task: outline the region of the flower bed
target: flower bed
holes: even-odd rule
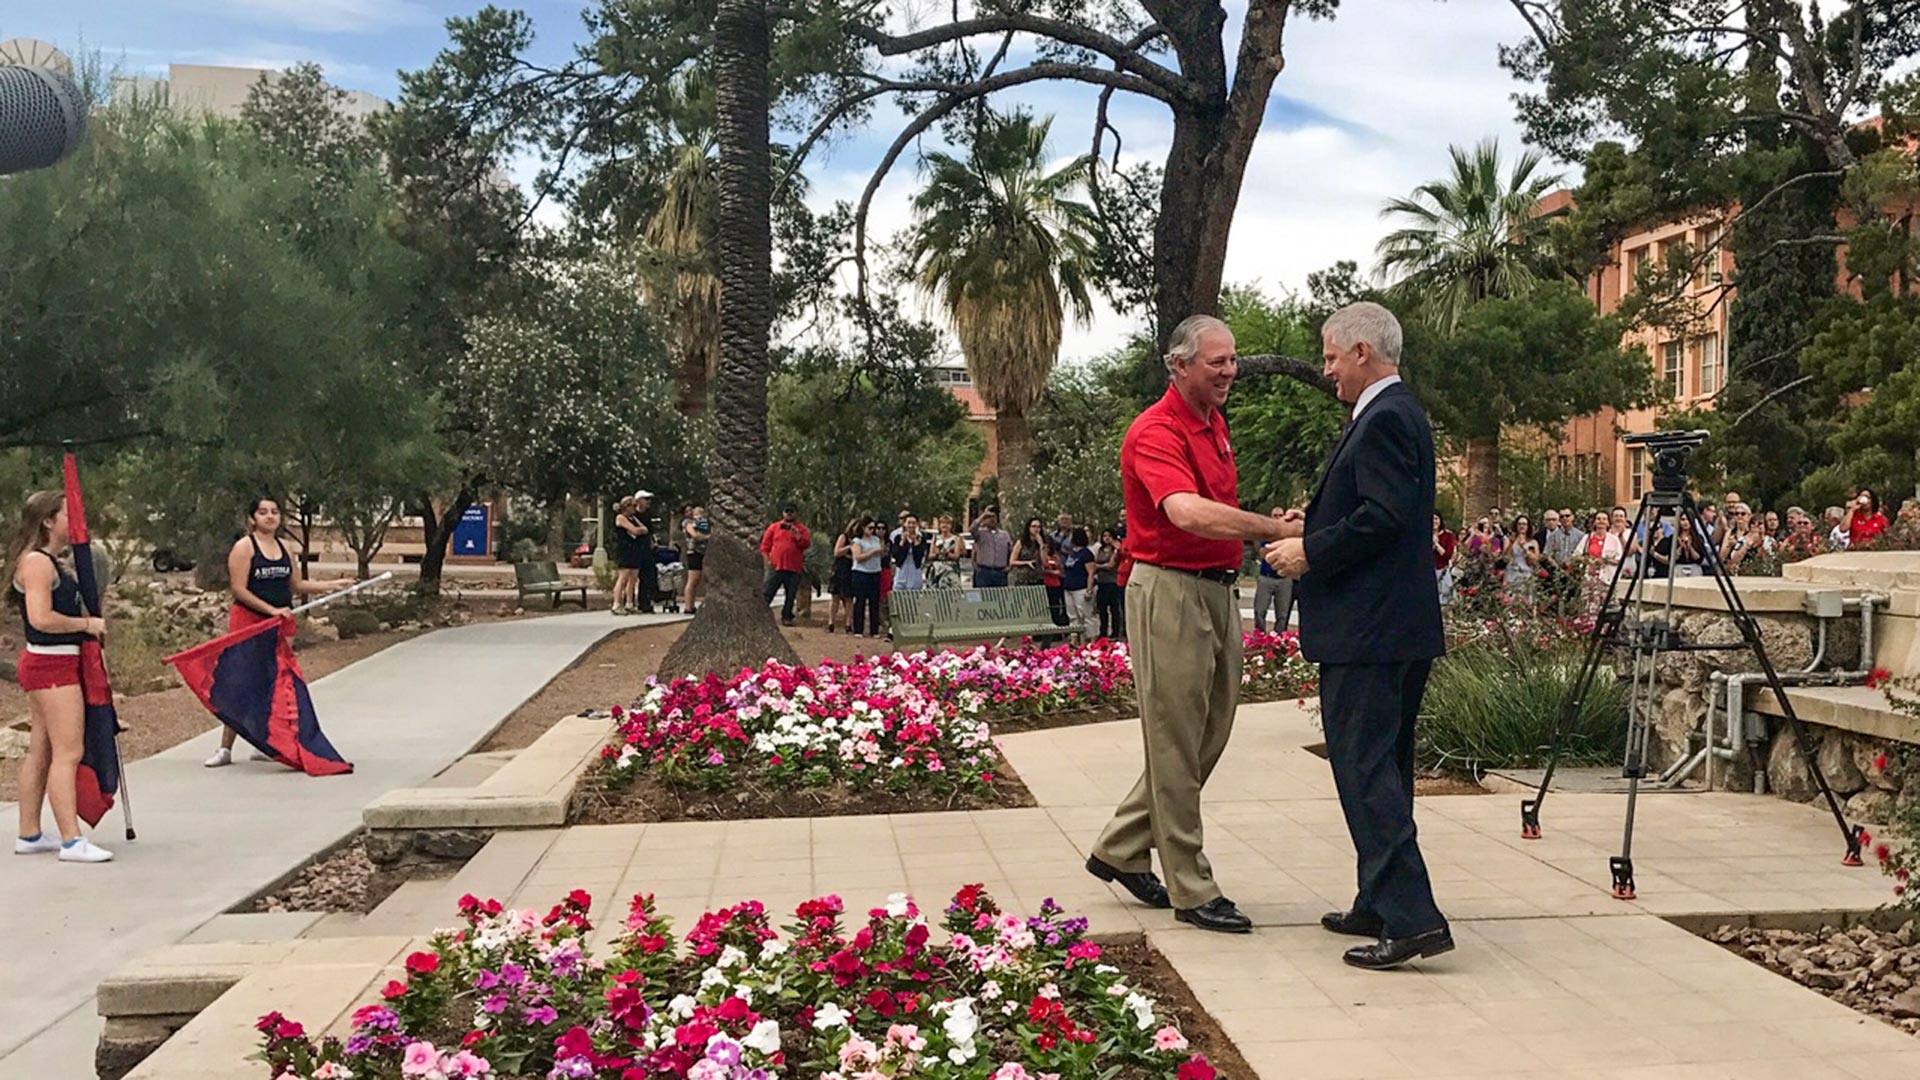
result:
[[[624,927],[605,961],[585,954],[590,898],[577,890],[543,916],[465,897],[459,906],[465,925],[433,936],[430,949],[407,957],[407,979],[388,982],[380,1002],[354,1012],[350,1037],[314,1040],[299,1023],[276,1012],[260,1018],[264,1060],[270,1080],[449,1080],[481,1077],[562,1080],[769,1080],[779,1077],[861,1080],[912,1076],[938,1080],[1152,1080],[1215,1080],[1215,1069],[1129,973],[1102,961],[1102,946],[1085,939],[1086,922],[1047,902],[1032,919],[1003,912],[978,885],[959,890],[943,915],[950,940],[939,944],[914,901],[898,893],[848,935],[839,898],[830,896],[800,904],[782,935],[757,901],[704,914],[681,942],[645,895],[634,897]]]

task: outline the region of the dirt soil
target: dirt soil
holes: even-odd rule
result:
[[[1129,975],[1133,984],[1152,998],[1161,1017],[1179,1028],[1190,1044],[1189,1053],[1202,1053],[1223,1080],[1251,1080],[1255,1074],[1231,1039],[1201,1003],[1170,962],[1140,934],[1098,939],[1102,949],[1101,961],[1119,968]]]
[[[219,725],[202,704],[183,686],[168,690],[116,698],[117,713],[127,729],[119,738],[122,761],[134,761],[170,748]],[[418,634],[410,631],[386,631],[348,640],[317,642],[297,650],[302,671],[310,682]],[[0,723],[24,722],[30,714],[26,694],[14,682],[0,682]],[[0,802],[13,801],[18,793],[18,760],[0,761]]]
[[[1001,809],[1036,806],[1032,795],[1005,761],[994,770],[993,795],[986,797],[963,794],[940,796],[922,792],[899,793],[880,790],[852,791],[837,786],[821,788],[783,788],[749,782],[717,793],[671,784],[643,774],[623,789],[602,788],[595,772],[584,777],[570,809],[569,824],[617,824],[677,821],[705,821]]]

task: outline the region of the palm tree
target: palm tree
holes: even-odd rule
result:
[[[669,315],[681,412],[690,415],[703,411],[718,358],[720,283],[714,269],[712,247],[715,225],[716,180],[714,175],[716,143],[710,133],[682,132],[662,190],[661,202],[644,226],[644,239],[663,264],[660,274],[648,276],[645,288],[648,305]]]
[[[1503,180],[1497,140],[1488,138],[1469,150],[1450,146],[1451,174],[1420,186],[1410,198],[1394,198],[1382,209],[1382,216],[1405,222],[1378,242],[1376,272],[1390,283],[1390,293],[1407,309],[1444,334],[1451,334],[1469,308],[1487,298],[1520,296],[1563,271],[1546,241],[1551,217],[1538,211],[1540,199],[1563,180],[1560,174],[1535,176],[1544,158],[1538,151],[1523,152]],[[1498,503],[1500,436],[1496,431],[1467,438],[1467,510],[1471,517]]]
[[[692,623],[661,660],[662,676],[757,667],[769,657],[797,663],[792,646],[781,635],[759,590],[761,564],[755,547],[766,508],[767,400],[770,371],[769,342],[775,306],[771,276],[771,206],[774,182],[769,141],[771,34],[766,0],[718,0],[711,55],[717,109],[715,177],[715,265],[720,289],[718,315],[718,365],[713,382],[713,445],[707,461],[714,531],[705,556],[711,591]]]
[[[1029,487],[1033,442],[1027,416],[1040,399],[1058,355],[1067,312],[1083,325],[1091,318],[1089,280],[1094,262],[1095,215],[1090,207],[1070,197],[1086,180],[1093,161],[1083,156],[1046,172],[1046,144],[1051,122],[1017,112],[1010,116],[986,115],[974,130],[965,159],[933,152],[922,160],[928,182],[913,202],[917,218],[909,253],[919,285],[933,296],[951,319],[973,382],[997,418],[1000,490],[1009,514],[1019,515]]]
[[[1442,332],[1451,332],[1469,306],[1483,298],[1519,296],[1543,279],[1558,276],[1556,261],[1545,242],[1551,217],[1538,212],[1539,199],[1563,181],[1561,174],[1534,176],[1544,158],[1537,150],[1524,152],[1503,181],[1497,139],[1486,139],[1470,150],[1450,146],[1452,170],[1448,177],[1419,186],[1411,198],[1394,198],[1382,209],[1382,216],[1406,222],[1378,242],[1378,272],[1414,311]]]

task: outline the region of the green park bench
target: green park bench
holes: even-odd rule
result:
[[[1014,586],[985,588],[894,590],[889,597],[889,617],[895,643],[919,642],[929,645],[942,641],[969,640],[996,640],[1029,636],[1034,638],[1079,637],[1078,628],[1055,625],[1044,586]]]
[[[582,608],[587,607],[587,586],[583,584],[571,584],[564,580],[556,562],[518,562],[514,564],[517,594],[516,603],[521,605],[528,596],[545,596],[550,598],[552,608],[557,609],[564,595],[577,591]]]

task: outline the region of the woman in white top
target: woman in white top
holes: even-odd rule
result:
[[[20,525],[5,554],[13,575],[9,594],[22,621],[27,646],[20,655],[17,677],[28,698],[30,713],[29,747],[19,766],[17,856],[58,852],[60,861],[88,863],[107,862],[114,856],[81,834],[77,812],[76,774],[84,749],[85,700],[81,683],[80,646],[89,639],[103,640],[107,629],[102,618],[87,616],[77,580],[62,561],[69,547],[64,495],[57,491],[40,491],[29,497],[23,509]],[[45,835],[40,822],[43,802],[52,806],[58,836]]]
[[[855,635],[862,633],[864,615],[865,635],[871,638],[879,636],[880,616],[881,574],[886,556],[887,540],[880,532],[881,526],[876,519],[866,518],[851,541],[853,610],[850,634]]]

